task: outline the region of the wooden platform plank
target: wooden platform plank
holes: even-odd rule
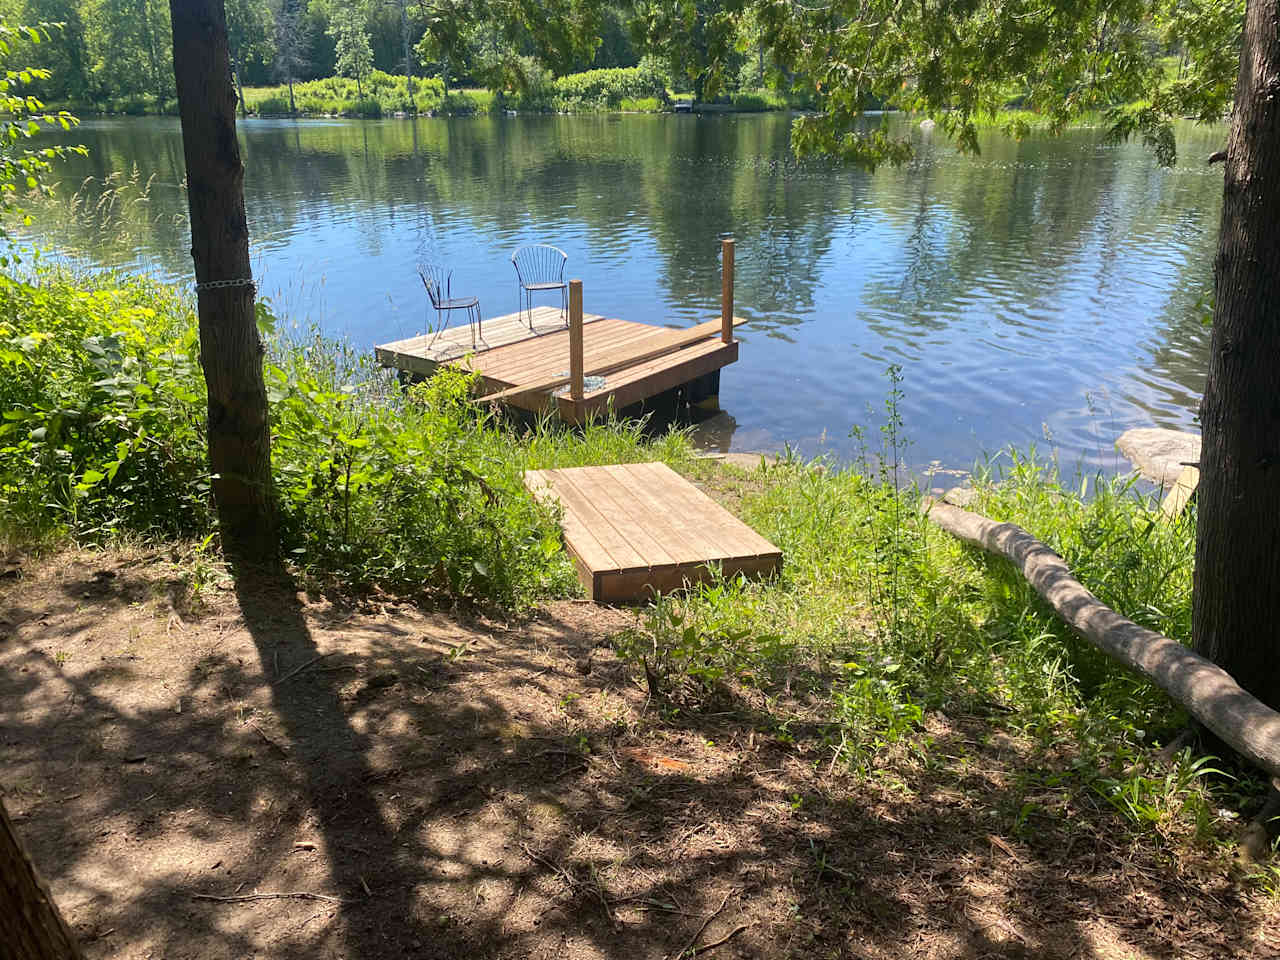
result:
[[[751,528],[723,509],[717,512],[699,510],[708,496],[662,463],[650,462],[628,465],[628,471],[650,485],[650,490],[661,490],[662,496],[670,505],[672,515],[697,514],[706,522],[701,531],[711,543],[710,549],[729,557],[748,557],[777,552],[777,548]]]
[[[443,330],[438,338],[432,333],[426,333],[375,347],[375,356],[380,364],[428,376],[441,364],[460,359],[474,353],[480,353],[523,342],[536,342],[543,337],[561,333],[567,335],[567,328],[558,308],[540,307],[534,310],[534,333],[530,332],[528,322],[519,314],[510,314],[492,318],[481,323],[482,334],[472,346],[471,331],[466,323]],[[605,318],[601,315],[584,313],[584,324],[592,324]]]
[[[672,510],[670,503],[665,501],[644,475],[633,470],[634,464],[605,466],[601,468],[622,488],[626,490],[632,503],[650,518],[666,542],[674,560],[679,563],[696,563],[716,554],[716,545],[699,530],[699,524],[682,512]]]
[[[577,512],[565,509],[554,481],[555,470],[527,471],[524,478],[526,486],[539,501],[561,504],[562,510],[561,522],[567,544],[576,558],[586,565],[588,571],[599,569],[610,569],[618,564]]]
[[[643,598],[657,591],[667,592],[709,578],[711,564],[720,564],[726,574],[769,575],[781,568],[782,552],[664,464],[649,463],[526,472],[525,483],[540,499],[556,498],[562,506],[564,537],[585,588],[597,602],[624,602]]]
[[[576,519],[583,523],[611,558],[609,566],[600,568],[614,570],[647,568],[650,564],[636,546],[618,531],[601,509],[577,484],[574,469],[548,471],[548,476],[555,492],[560,499],[566,514],[573,513]]]
[[[475,394],[537,413],[551,409],[567,422],[575,423],[629,407],[718,370],[738,360],[738,340],[726,344],[710,334],[718,331],[719,321],[692,328],[663,327],[590,314],[584,316],[583,341],[584,367],[588,377],[601,376],[604,383],[577,400],[568,397],[569,334],[556,307],[535,307],[533,334],[521,313],[492,318],[483,325],[483,337],[472,350],[467,326],[446,329],[435,341],[430,333],[375,347],[378,362],[416,377],[431,376],[443,363],[476,371]],[[704,327],[704,338],[690,340]],[[734,324],[747,322],[734,317]]]
[[[634,510],[635,502],[623,486],[615,482],[610,474],[595,470],[585,470],[575,474],[572,479],[578,489],[604,513],[615,530],[632,544],[643,559],[643,563],[636,565],[636,569],[678,564],[684,558],[670,550],[663,542],[661,522],[659,518]]]
[[[638,484],[663,500],[670,517],[697,517],[695,532],[705,556],[729,560],[740,560],[777,552],[777,548],[731,514],[722,509],[715,511],[706,510],[707,496],[662,463],[628,464],[627,470]]]
[[[544,380],[568,369],[569,359],[569,340],[567,330],[541,337],[537,343],[521,343],[470,356],[458,363],[478,371],[487,378],[517,384]],[[647,342],[662,329],[608,318],[584,327],[584,361],[588,368],[603,361],[615,352],[633,343]]]

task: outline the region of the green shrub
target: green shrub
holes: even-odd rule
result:
[[[337,115],[341,109],[338,102],[325,100],[317,96],[308,96],[297,100],[299,114],[307,116],[328,116]]]
[[[420,113],[439,109],[443,94],[443,85],[438,78],[414,78],[414,103],[410,102],[407,77],[375,70],[363,84],[363,96],[354,80],[343,77],[332,77],[294,84],[294,94],[299,114],[305,116],[351,116],[376,118],[393,114],[410,113],[416,108]],[[248,111],[263,116],[289,114],[287,87],[246,88],[245,98]]]
[[[464,116],[475,114],[481,110],[480,100],[476,95],[477,91],[454,91],[443,97],[438,108],[439,112],[451,115]]]
[[[253,112],[261,116],[277,116],[288,115],[292,112],[287,98],[282,96],[269,96],[256,101],[252,107]]]
[[[558,106],[563,109],[593,105],[617,108],[625,97],[637,99],[653,97],[664,103],[667,97],[665,83],[661,75],[654,69],[637,67],[592,70],[560,77],[555,82]]]
[[[521,479],[526,468],[688,456],[689,444],[681,433],[648,442],[634,424],[598,423],[576,433],[548,423],[518,434],[468,399],[468,378],[452,371],[406,392],[366,354],[317,336],[297,343],[269,335],[265,374],[271,405],[274,477],[284,554],[309,575],[356,589],[422,590],[522,607],[539,597],[573,592],[577,584],[552,513],[528,496]],[[150,280],[110,277],[82,281],[56,271],[38,270],[32,282],[0,275],[0,528],[12,540],[31,540],[61,533],[78,542],[100,543],[125,534],[152,539],[203,538],[215,529],[205,448],[205,393],[190,297]],[[259,323],[266,332],[276,327],[267,305],[259,302]]]
[[[202,450],[204,390],[196,362],[198,347],[189,305],[168,289],[143,279],[112,280],[85,290],[58,278],[29,284],[0,274],[0,498],[5,527],[39,536],[59,527],[72,531],[77,539],[98,542],[121,530],[157,537],[195,536],[211,524],[208,475]]]
[[[634,98],[624,97],[619,104],[619,110],[630,112],[643,112],[650,113],[659,112],[662,108],[662,104],[657,97]]]

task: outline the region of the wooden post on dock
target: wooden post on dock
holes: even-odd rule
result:
[[[569,281],[569,291],[570,393],[572,399],[579,400],[583,398],[584,390],[583,302],[582,281],[575,279]]]
[[[722,301],[721,338],[723,343],[728,344],[733,342],[734,273],[734,256],[735,250],[734,239],[725,237],[722,241]]]

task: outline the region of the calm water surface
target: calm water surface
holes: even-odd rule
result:
[[[888,364],[901,364],[912,461],[961,467],[1009,445],[1057,448],[1065,466],[1116,468],[1112,440],[1129,425],[1189,426],[1200,399],[1207,346],[1204,316],[1220,207],[1221,173],[1202,159],[1220,145],[1222,131],[1181,129],[1179,166],[1161,171],[1141,145],[1108,146],[1091,130],[1015,143],[994,134],[983,139],[981,157],[960,156],[940,138],[915,130],[919,153],[909,167],[868,173],[791,159],[786,116],[703,117],[675,116],[481,118],[370,122],[250,120],[241,124],[251,236],[260,289],[300,327],[313,323],[364,348],[422,331],[426,300],[413,266],[424,255],[454,267],[454,292],[476,292],[487,317],[516,310],[517,290],[508,254],[520,243],[545,240],[568,251],[570,275],[583,279],[587,311],[682,327],[719,315],[719,235],[737,237],[737,313],[754,321],[741,329],[741,360],[722,374],[721,413],[703,425],[705,443],[724,449],[851,453],[850,426],[880,422]],[[189,278],[180,132],[175,120],[88,121],[68,138],[91,148],[61,171],[66,196],[88,176],[151,179],[150,199],[114,214],[111,244],[70,214],[42,217],[42,239],[70,257]]]

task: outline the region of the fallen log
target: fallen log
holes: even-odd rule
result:
[[[1069,626],[1108,655],[1153,682],[1231,748],[1274,778],[1280,777],[1280,714],[1243,690],[1227,672],[1180,643],[1138,625],[1109,609],[1072,576],[1069,567],[1056,553],[1015,524],[998,522],[939,501],[927,499],[920,508],[934,524],[961,540],[1008,559]]]

